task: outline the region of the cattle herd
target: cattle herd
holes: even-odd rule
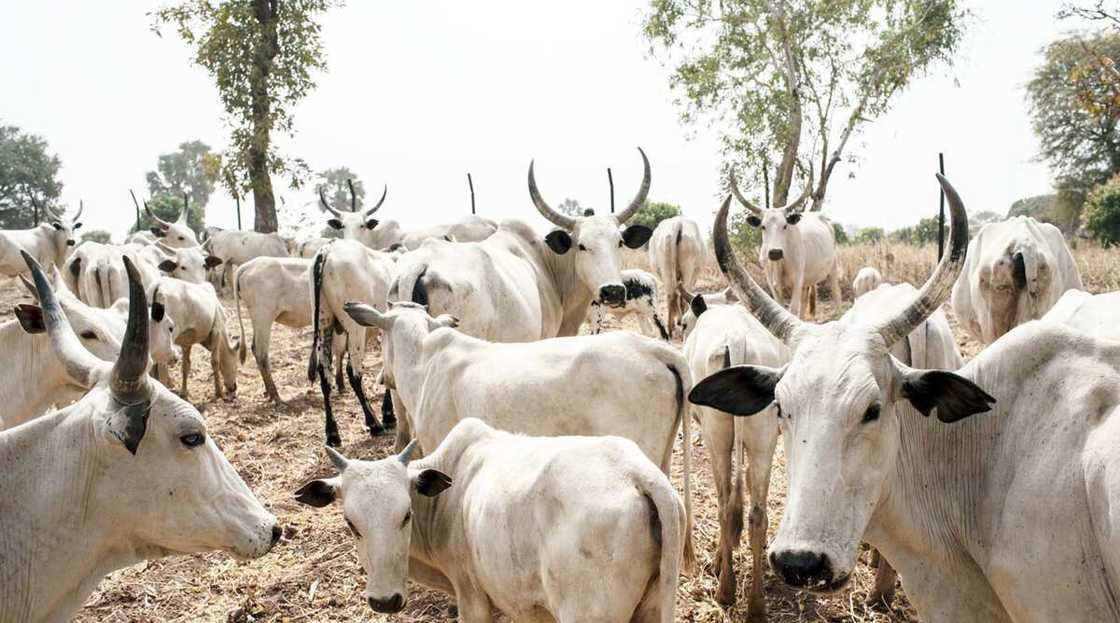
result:
[[[766,619],[763,568],[794,588],[829,593],[847,585],[864,541],[875,548],[878,565],[873,599],[890,601],[897,576],[925,621],[1120,621],[1120,416],[1119,293],[1087,294],[1059,230],[1024,216],[985,226],[970,242],[964,202],[940,175],[951,218],[949,247],[924,285],[891,284],[873,267],[858,271],[851,307],[837,321],[815,324],[817,288],[825,284],[838,303],[840,272],[832,223],[804,210],[807,194],[785,207],[760,209],[741,196],[732,178],[708,242],[694,220],[676,216],[651,228],[627,223],[645,203],[651,182],[651,163],[640,149],[644,174],[637,195],[618,213],[569,215],[549,206],[529,165],[528,198],[552,227],[543,235],[521,220],[492,221],[472,214],[454,223],[414,231],[376,218],[388,191],[371,207],[321,205],[340,238],[294,242],[279,236],[207,228],[201,244],[184,219],[163,221],[117,245],[74,242],[79,217],[56,213],[34,230],[0,231],[0,273],[22,279],[36,303],[18,305],[0,335],[11,365],[0,386],[0,622],[69,620],[108,573],[142,560],[218,549],[246,559],[266,555],[285,533],[281,521],[263,507],[216,444],[186,390],[194,344],[209,351],[215,398],[237,400],[237,375],[251,348],[269,400],[282,401],[269,358],[272,324],[311,328],[306,379],[322,391],[325,451],[335,473],[292,491],[295,501],[342,515],[366,575],[364,599],[376,613],[398,613],[408,600],[409,580],[449,593],[462,622],[491,621],[494,611],[525,621],[674,621],[679,578],[698,571],[693,543],[692,426],[695,420],[712,465],[720,526],[712,570],[718,576],[717,601],[736,601],[735,553],[745,524],[753,562],[747,595],[752,620]],[[348,383],[371,436],[395,429],[395,454],[374,461],[345,457],[331,404]],[[733,197],[749,211],[748,224],[760,229],[766,289],[747,272],[729,243],[727,219]],[[769,486],[779,437],[783,443],[789,487],[777,535],[767,543]],[[987,346],[966,365],[942,307],[948,301],[963,330]],[[717,292],[696,292],[699,270],[713,250],[728,287]],[[607,315],[638,315],[645,334],[602,330]],[[653,272],[623,269],[623,248],[647,250]],[[238,334],[227,328],[222,298],[228,292],[236,309]],[[669,477],[677,442],[682,445],[680,493]],[[367,349],[380,349],[382,367],[366,375],[363,363]],[[366,397],[372,384],[386,388],[379,407]],[[170,368],[180,365],[179,391],[171,391]]]

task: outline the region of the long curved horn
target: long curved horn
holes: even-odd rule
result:
[[[570,231],[574,229],[576,225],[576,219],[561,214],[552,209],[542,198],[538,189],[534,173],[534,161],[531,160],[528,175],[528,183],[530,196],[535,207],[542,216],[551,222],[563,229]]]
[[[935,174],[945,194],[950,210],[950,249],[943,256],[934,272],[922,287],[914,301],[902,312],[889,320],[875,327],[889,349],[898,341],[909,334],[947,300],[952,288],[964,265],[969,241],[969,230],[966,210],[959,195],[949,181],[940,174]]]
[[[745,304],[748,309],[772,334],[787,343],[802,323],[798,318],[773,300],[753,279],[736,258],[728,239],[727,220],[731,198],[730,194],[724,201],[716,217],[713,232],[713,241],[718,263],[733,290]]]
[[[343,218],[342,217],[341,213],[330,206],[325,197],[322,186],[320,186],[319,190],[319,194],[321,206],[334,216],[335,218],[339,219]]]
[[[83,347],[62,310],[51,286],[37,261],[25,251],[21,250],[21,254],[31,273],[43,313],[44,323],[54,352],[63,365],[68,377],[79,385],[88,388],[94,384],[94,372],[104,363]]]
[[[365,216],[367,217],[371,216],[381,207],[384,202],[387,195],[387,183],[383,189],[383,193],[377,204],[370,208],[365,211]]]
[[[738,202],[752,212],[757,215],[761,214],[761,210],[754,204],[745,198],[740,191],[737,184],[737,178],[732,170],[729,174],[729,185],[732,193]]]
[[[633,217],[646,201],[651,182],[651,171],[649,161],[641,147],[637,147],[643,161],[643,180],[638,192],[627,207],[616,216],[618,223],[623,224]]]
[[[397,456],[398,460],[402,463],[406,465],[411,461],[411,457],[415,450],[418,444],[418,439],[413,439]]]
[[[150,208],[146,200],[144,200],[143,204],[145,213],[163,229],[170,229],[172,224],[159,218]]]
[[[815,183],[815,173],[812,161],[809,162],[809,173],[805,188],[800,196],[792,203],[786,205],[783,209],[788,214],[799,210],[799,209],[812,194]]]
[[[120,354],[112,369],[110,384],[110,391],[117,401],[126,405],[135,404],[147,399],[150,395],[150,388],[146,374],[149,352],[148,311],[147,300],[139,273],[131,259],[127,255],[122,257],[128,275],[129,287],[129,314]]]
[[[350,212],[355,213],[357,212],[357,199],[355,190],[352,179],[348,178],[347,182],[351,199],[351,205]]]
[[[71,218],[71,222],[76,222],[80,217],[84,209],[84,200],[80,200],[79,205],[79,209],[75,215]]]

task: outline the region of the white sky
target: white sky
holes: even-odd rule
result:
[[[544,2],[351,2],[325,16],[323,34],[329,67],[313,93],[296,110],[297,135],[281,144],[319,170],[343,164],[358,173],[373,195],[386,182],[390,195],[380,214],[409,226],[447,221],[470,211],[465,172],[473,173],[480,215],[539,220],[529,202],[525,179],[530,158],[537,158],[538,183],[553,206],[568,196],[601,210],[608,207],[605,167],[614,168],[617,203],[626,204],[641,178],[637,144],[650,156],[653,173],[651,199],[679,203],[687,214],[707,225],[717,205],[719,153],[714,131],[681,127],[668,85],[668,70],[644,55],[648,47],[638,28],[644,0]],[[215,87],[204,71],[190,63],[190,51],[169,29],[161,39],[149,30],[151,3],[135,1],[0,0],[0,86],[0,121],[44,136],[63,162],[64,203],[86,202],[85,227],[109,229],[118,239],[134,219],[128,189],[144,190],[144,173],[181,142],[198,138],[219,149],[227,136]],[[971,211],[1006,211],[1013,199],[1049,191],[1051,177],[1044,166],[1032,161],[1038,146],[1030,128],[1024,87],[1044,45],[1072,26],[1053,19],[1060,0],[964,0],[976,16],[955,67],[919,81],[895,101],[894,109],[850,142],[860,160],[857,166],[840,165],[831,181],[828,213],[841,223],[899,227],[937,210],[936,155],[945,151],[948,173]],[[206,211],[209,224],[235,226],[231,198],[215,193]],[[312,190],[296,192],[273,180],[289,204],[313,202]],[[251,205],[242,202],[246,228],[251,227]]]

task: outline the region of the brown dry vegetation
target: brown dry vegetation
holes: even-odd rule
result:
[[[146,621],[444,621],[448,598],[414,584],[404,613],[392,617],[372,614],[362,598],[365,575],[356,558],[354,546],[337,509],[314,510],[292,502],[291,493],[304,482],[331,472],[322,450],[323,428],[319,391],[305,380],[305,362],[310,341],[309,330],[294,331],[278,325],[273,332],[272,358],[278,386],[288,402],[279,406],[267,402],[255,365],[250,361],[241,371],[236,402],[209,400],[213,391],[207,357],[197,357],[190,383],[212,434],[250,486],[286,527],[284,539],[270,554],[259,560],[238,562],[224,554],[181,556],[139,564],[109,575],[90,598],[76,620],[84,622]],[[717,533],[716,505],[707,456],[695,432],[696,537],[701,571],[694,577],[681,578],[677,620],[705,622],[746,620],[745,587],[752,573],[747,546],[741,547],[736,559],[740,581],[738,605],[727,611],[714,602],[716,582],[709,569]],[[771,621],[913,621],[917,618],[900,588],[890,612],[877,612],[862,606],[874,573],[861,564],[848,591],[826,597],[799,593],[782,585],[766,569],[766,593]],[[888,281],[923,282],[935,263],[936,249],[895,245],[843,247],[844,303],[823,302],[817,320],[837,318],[851,303],[850,281],[860,266],[871,265],[878,267]],[[370,438],[362,431],[361,414],[350,391],[335,400],[346,455],[363,458],[380,458],[392,451],[391,437]],[[1120,275],[1113,268],[1118,252],[1084,247],[1075,251],[1088,289],[1098,292],[1120,288]],[[785,496],[785,475],[780,443],[769,502],[771,538],[778,525]],[[14,281],[0,286],[3,314],[9,314],[13,303],[26,297]],[[724,281],[714,267],[708,268],[701,284],[707,291],[724,287]],[[374,352],[366,361],[367,387],[381,363]],[[966,356],[974,356],[979,347],[957,334]],[[673,482],[680,484],[678,445]],[[377,405],[382,397],[378,387],[370,399]]]

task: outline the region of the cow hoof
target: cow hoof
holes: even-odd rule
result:
[[[716,592],[715,599],[721,605],[727,607],[734,606],[736,599],[736,586],[733,580],[731,583],[720,582]]]
[[[446,612],[446,618],[449,620],[457,620],[459,612],[456,604],[452,604],[448,606]]]
[[[397,425],[397,420],[394,418],[390,419],[386,418],[383,418],[383,427],[386,429],[395,429]]]
[[[764,599],[761,598],[757,600],[751,599],[748,605],[748,609],[747,620],[751,623],[765,623],[768,619],[766,604]]]
[[[326,445],[335,448],[342,446],[341,440],[339,435],[335,434],[336,435],[328,435],[326,441]]]
[[[386,435],[389,431],[383,426],[376,426],[371,428],[367,429],[371,437],[374,437]]]

